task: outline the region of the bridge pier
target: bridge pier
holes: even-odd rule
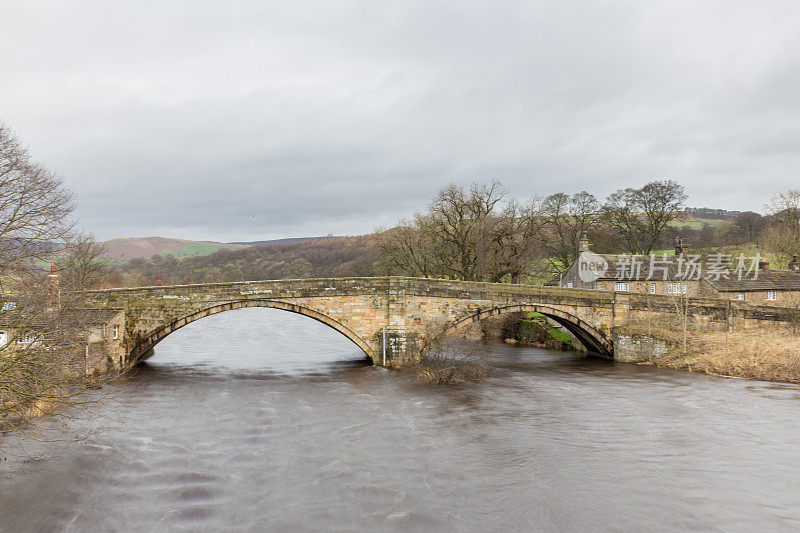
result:
[[[388,367],[397,366],[402,366],[418,356],[420,349],[420,344],[421,340],[419,336],[416,332],[408,332],[404,326],[390,325],[380,330],[376,336],[375,346],[373,360],[374,364]]]

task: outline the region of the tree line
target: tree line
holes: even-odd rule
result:
[[[682,186],[671,180],[651,181],[640,188],[625,188],[612,193],[602,202],[590,192],[582,191],[573,194],[557,193],[521,202],[508,196],[506,189],[497,181],[463,187],[451,185],[440,190],[426,209],[399,223],[397,227],[381,233],[378,239],[380,269],[383,273],[458,279],[469,281],[513,282],[542,280],[566,270],[577,258],[581,236],[587,234],[595,243],[598,251],[623,251],[636,254],[648,254],[662,244],[670,223],[680,215],[687,197]]]
[[[687,208],[684,187],[671,180],[657,180],[638,188],[620,188],[602,201],[588,191],[537,196],[523,202],[511,197],[499,181],[475,183],[467,187],[449,185],[438,191],[427,207],[391,228],[367,235],[255,246],[237,250],[221,250],[206,256],[178,259],[168,254],[133,260],[115,267],[103,282],[105,287],[224,282],[271,279],[400,275],[480,281],[544,283],[564,272],[577,259],[580,238],[586,233],[595,252],[645,254],[672,248],[678,239],[700,250],[756,243],[787,261],[798,247],[792,232],[791,204],[800,201],[792,192],[777,196],[769,207],[767,217],[751,211],[737,212],[706,208]],[[710,217],[716,224],[686,222],[687,215]]]
[[[767,216],[751,211],[737,212],[706,208],[685,208],[687,195],[683,186],[672,180],[654,180],[639,188],[623,188],[612,193],[602,201],[587,191],[536,196],[523,203],[510,197],[500,182],[476,183],[466,187],[451,185],[440,190],[425,210],[399,222],[398,226],[377,235],[379,254],[378,269],[381,273],[478,281],[540,283],[555,279],[577,260],[582,236],[586,235],[597,253],[645,255],[672,248],[677,241],[688,243],[700,250],[721,249],[752,243],[775,258],[779,266],[785,265],[800,249],[800,191],[794,190],[775,195],[765,207]],[[694,225],[687,215],[709,217],[721,223]]]

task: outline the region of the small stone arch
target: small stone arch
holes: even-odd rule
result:
[[[145,337],[140,339],[129,354],[128,361],[134,364],[170,334],[190,323],[215,314],[237,309],[256,307],[279,309],[303,315],[323,323],[347,337],[359,347],[374,362],[373,348],[358,335],[346,326],[326,315],[317,311],[301,305],[273,300],[239,300],[215,305],[210,307],[190,314],[180,319],[159,328]]]
[[[448,332],[466,325],[474,323],[489,317],[510,313],[523,312],[537,312],[554,320],[568,330],[584,344],[591,352],[609,358],[613,357],[613,343],[599,330],[576,316],[556,308],[544,305],[530,304],[522,304],[497,307],[479,311],[472,315],[450,322],[445,328],[442,337]]]

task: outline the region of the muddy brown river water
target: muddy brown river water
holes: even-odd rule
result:
[[[157,346],[155,355],[130,378],[87,395],[87,410],[74,410],[71,421],[46,420],[48,444],[4,439],[7,460],[0,463],[0,530],[5,531],[503,531],[800,531],[800,387],[692,374],[583,357],[576,354],[488,343],[499,370],[484,383],[445,387],[419,384],[405,374],[369,365],[351,341],[311,319],[276,310],[245,309],[208,317],[176,332]]]

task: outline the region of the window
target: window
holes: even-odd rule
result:
[[[737,296],[737,299],[741,301],[745,300],[745,294],[743,292],[739,292]]]
[[[656,294],[656,284],[654,283],[650,283],[650,293],[652,294]]]
[[[7,344],[8,340],[8,336],[6,331],[0,331],[0,347],[4,346]]]
[[[766,296],[766,300],[770,300],[773,301],[777,300],[777,291],[773,290],[768,290]]]
[[[668,294],[687,294],[687,287],[686,283],[669,283],[667,286],[667,290]]]
[[[119,327],[118,325],[114,325],[113,328],[113,339],[118,339],[119,337]]]
[[[2,304],[2,311],[6,311],[15,309],[16,307],[16,303],[12,301],[7,301]]]
[[[615,291],[628,292],[629,290],[629,283],[627,282],[615,282]]]
[[[572,283],[571,281],[567,283],[567,288],[573,288],[573,281]]]

